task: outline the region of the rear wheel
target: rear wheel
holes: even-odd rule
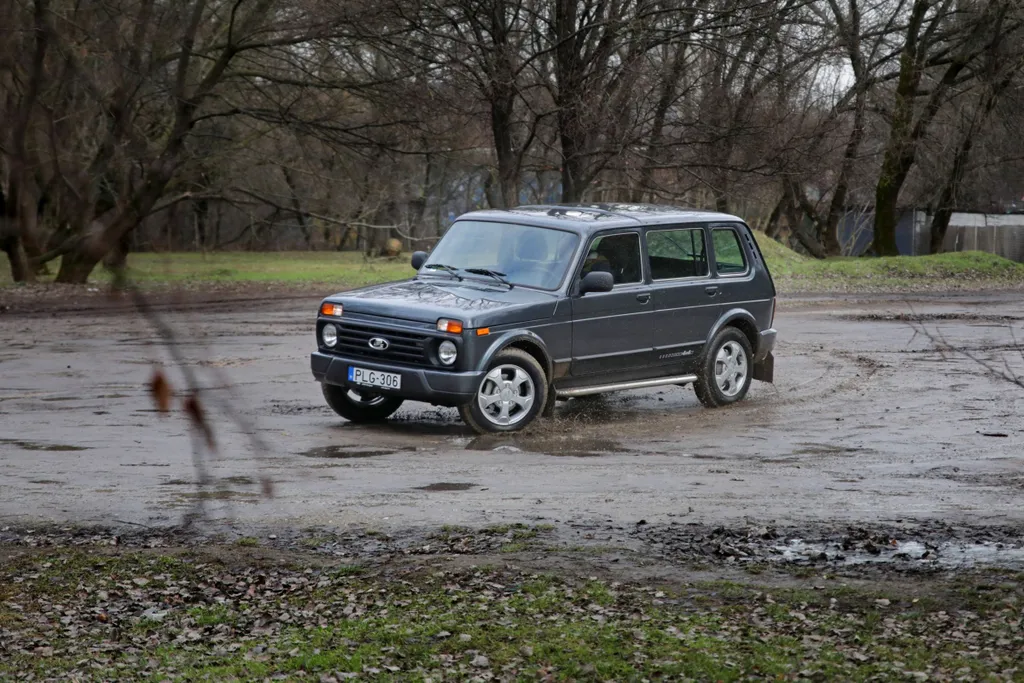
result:
[[[339,415],[347,420],[356,423],[378,422],[386,419],[396,412],[403,403],[403,399],[380,395],[340,386],[323,383],[322,388],[323,394],[329,406]]]
[[[529,424],[543,411],[547,401],[547,384],[545,374],[539,363],[527,353],[518,349],[507,349],[497,354],[479,385],[474,400],[459,407],[460,414],[465,422],[479,433],[511,432],[520,430]]]
[[[701,403],[707,407],[718,407],[738,402],[744,398],[750,386],[753,354],[749,340],[741,331],[733,327],[724,327],[713,339],[704,358],[697,380],[694,384],[695,392]]]

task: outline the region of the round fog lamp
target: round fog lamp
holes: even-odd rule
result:
[[[455,362],[457,355],[457,346],[451,341],[445,340],[438,346],[438,356],[442,364],[447,365],[451,365]]]
[[[326,347],[333,347],[337,344],[338,338],[337,328],[332,324],[326,324],[322,329],[321,336],[323,343]]]

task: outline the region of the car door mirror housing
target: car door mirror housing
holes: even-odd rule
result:
[[[428,256],[427,252],[421,251],[414,251],[411,256],[411,264],[413,269],[418,270],[422,267],[426,260]]]
[[[614,279],[611,273],[598,271],[593,271],[586,274],[581,281],[580,290],[580,294],[583,295],[590,293],[602,293],[612,291],[614,284]]]

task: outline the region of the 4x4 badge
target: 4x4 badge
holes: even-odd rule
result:
[[[373,350],[383,351],[389,348],[390,343],[386,339],[378,337],[374,337],[368,340],[368,344]]]

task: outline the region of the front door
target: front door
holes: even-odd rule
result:
[[[603,270],[613,273],[614,290],[604,293],[590,293],[572,299],[572,361],[570,374],[577,377],[597,374],[608,375],[608,381],[617,381],[650,364],[651,342],[649,331],[653,306],[651,288],[645,281],[639,231],[631,231],[596,236],[589,246],[585,263],[577,276],[580,280],[590,270]]]
[[[653,348],[653,362],[664,369],[664,374],[692,371],[696,366],[710,330],[720,314],[720,304],[715,280],[711,274],[706,231],[702,225],[648,229],[646,238],[654,300],[652,335]]]

